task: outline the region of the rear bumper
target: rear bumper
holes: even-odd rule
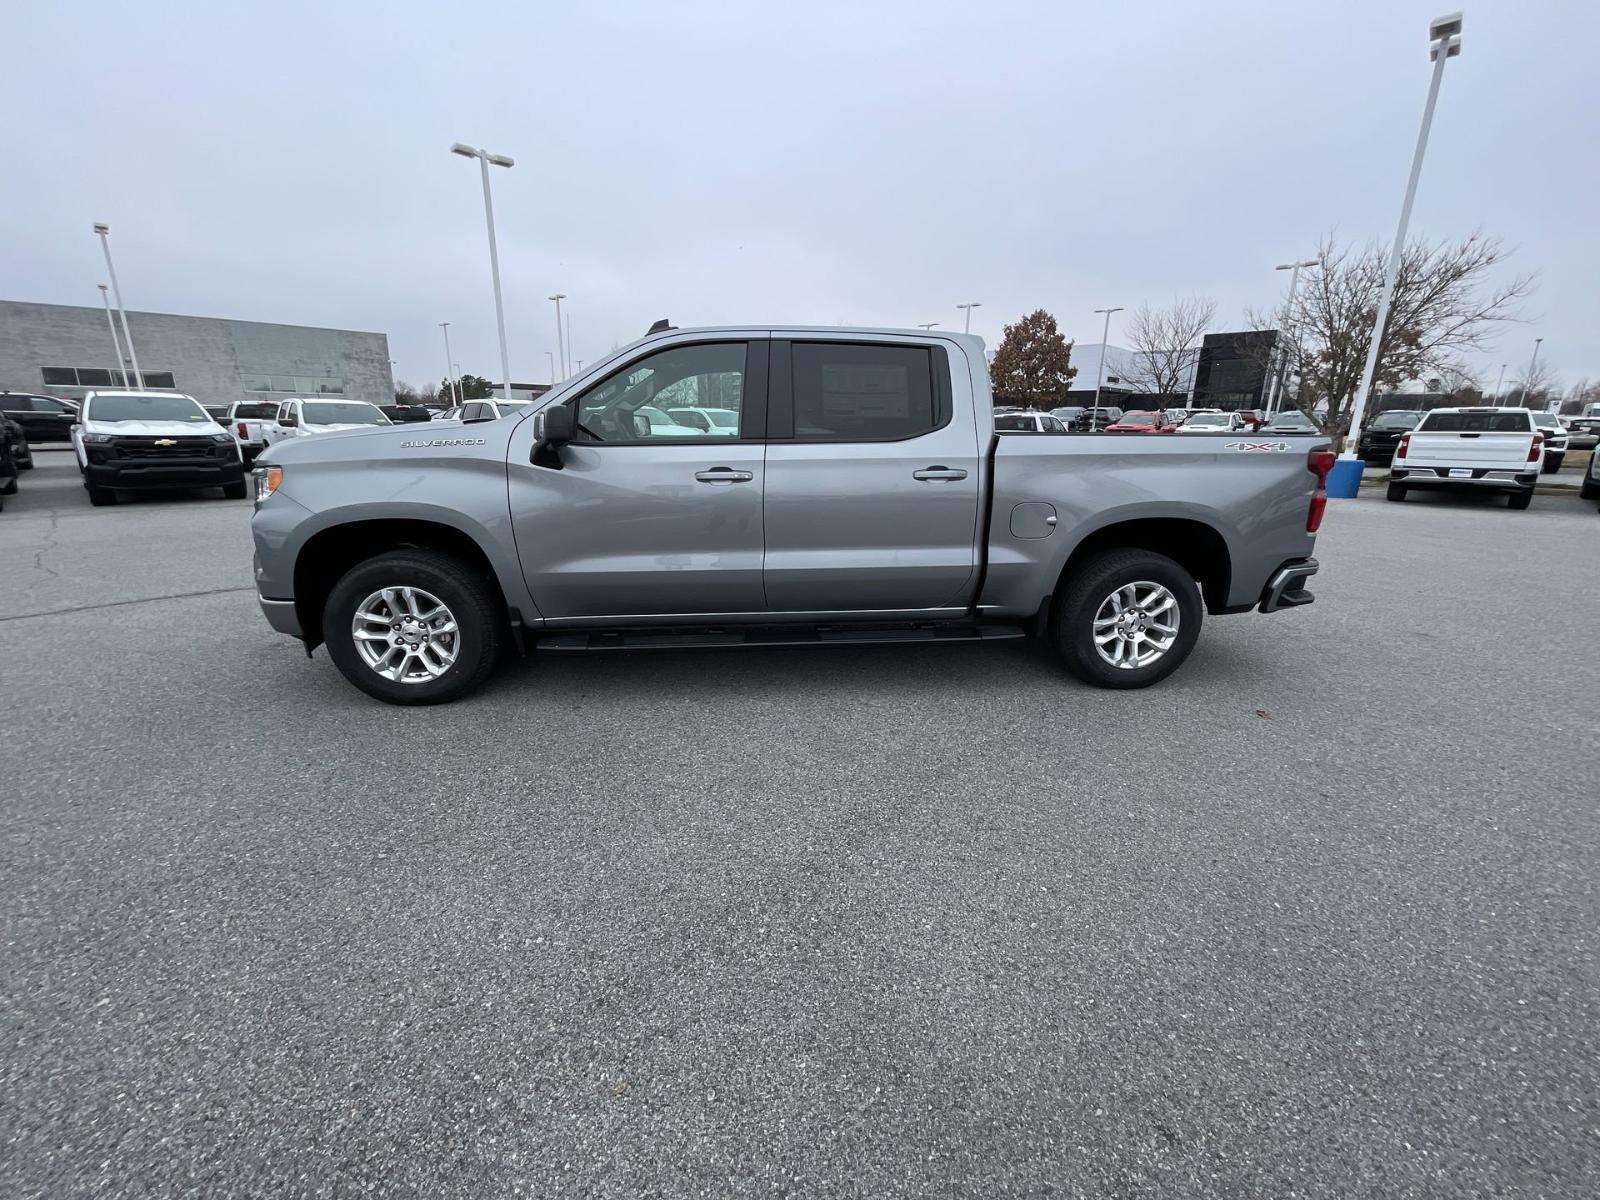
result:
[[[1438,474],[1449,468],[1390,468],[1390,482],[1403,484],[1407,487],[1462,488],[1509,492],[1531,491],[1537,484],[1540,463],[1531,463],[1527,471],[1504,469],[1474,469],[1472,477],[1454,477]]]
[[[1320,565],[1314,557],[1286,562],[1272,575],[1263,591],[1258,607],[1258,612],[1267,613],[1314,603],[1315,596],[1305,586],[1307,580],[1318,572]]]

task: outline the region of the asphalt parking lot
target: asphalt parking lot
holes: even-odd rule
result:
[[[66,454],[44,450],[0,518],[0,693],[5,699],[4,1055],[0,1065],[0,1194],[8,1196],[1592,1196],[1600,1173],[1600,831],[1599,514],[1572,495],[1540,495],[1528,512],[1445,497],[1335,502],[1319,545],[1318,603],[1298,612],[1212,619],[1187,667],[1158,689],[1118,695],[1077,686],[1032,646],[550,656],[510,666],[484,691],[449,708],[400,710],[372,702],[264,624],[250,591],[248,503],[189,497],[90,509]]]

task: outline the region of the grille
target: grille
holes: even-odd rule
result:
[[[119,439],[116,444],[117,451],[123,458],[152,459],[179,458],[191,458],[197,456],[210,456],[215,444],[208,438],[179,437],[170,439],[144,438]],[[174,445],[157,445],[156,441],[173,441]]]

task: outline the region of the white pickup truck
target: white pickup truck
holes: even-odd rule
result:
[[[265,424],[263,431],[268,446],[288,439],[321,433],[393,424],[376,405],[361,401],[293,398],[279,402],[274,420]]]
[[[272,401],[245,401],[234,403],[229,407],[224,425],[233,434],[247,465],[269,444],[266,430],[275,420],[279,405]]]
[[[1387,491],[1388,501],[1404,501],[1410,488],[1458,488],[1509,492],[1509,507],[1526,510],[1531,501],[1544,458],[1544,435],[1536,429],[1531,411],[1525,408],[1434,408],[1414,429],[1401,437],[1394,456]]]

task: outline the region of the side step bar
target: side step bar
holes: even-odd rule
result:
[[[538,650],[563,651],[672,649],[969,642],[1018,639],[1026,636],[1022,627],[1002,624],[942,624],[936,625],[866,629],[822,626],[794,627],[715,627],[677,631],[655,629],[613,630],[550,634],[536,638]]]

